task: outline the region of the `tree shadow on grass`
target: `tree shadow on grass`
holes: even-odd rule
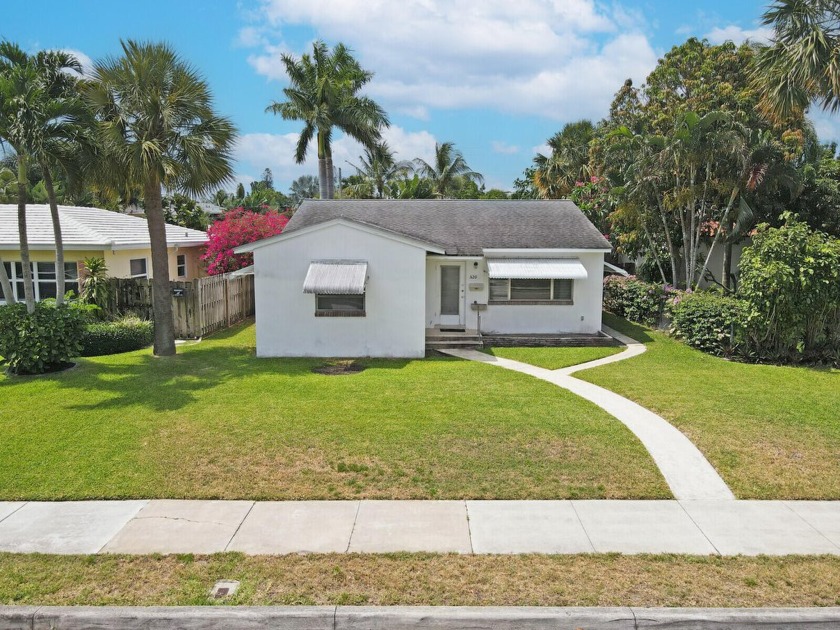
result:
[[[195,402],[201,397],[212,396],[212,390],[231,381],[277,376],[288,378],[312,377],[325,378],[312,372],[313,368],[324,364],[325,359],[313,358],[257,358],[252,347],[232,340],[239,331],[234,329],[217,335],[197,345],[186,346],[174,357],[155,357],[150,353],[127,355],[96,361],[82,361],[75,378],[57,379],[61,387],[69,390],[68,399],[80,401],[69,404],[67,408],[79,411],[141,407],[157,412],[176,411]],[[411,360],[391,359],[358,359],[359,363],[372,372],[385,369],[401,369],[410,364]],[[232,404],[226,399],[220,401],[220,412],[227,411],[222,406]],[[364,378],[363,372],[348,378]],[[93,402],[82,402],[86,399],[95,398]]]

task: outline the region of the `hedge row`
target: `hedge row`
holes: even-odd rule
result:
[[[154,332],[153,322],[130,316],[114,321],[88,324],[82,338],[82,356],[100,356],[127,352],[144,348],[152,344]]]

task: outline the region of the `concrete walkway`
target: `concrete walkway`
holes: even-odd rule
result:
[[[571,376],[574,372],[631,358],[645,352],[645,346],[622,334],[605,327],[603,331],[628,346],[623,352],[601,359],[557,370],[550,370],[473,350],[463,349],[439,350],[446,354],[460,358],[489,364],[530,375],[549,382],[568,390],[595,404],[620,421],[634,433],[646,448],[659,468],[675,497],[679,500],[712,500],[716,501],[735,500],[734,495],[711,464],[687,437],[664,419],[634,402],[609,390]]]
[[[671,553],[737,555],[840,554],[840,502],[741,501],[633,501],[611,500],[503,501],[290,501],[280,502],[153,500],[149,501],[111,501],[0,503],[0,552],[67,554],[124,553],[129,554],[242,552],[246,554],[432,552],[479,554]]]

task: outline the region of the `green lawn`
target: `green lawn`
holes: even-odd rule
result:
[[[451,358],[366,361],[367,369],[359,374],[332,376],[311,373],[322,361],[254,358],[254,324],[246,324],[180,349],[177,358],[155,359],[149,350],[80,361],[80,366],[64,373],[40,377],[0,377],[0,500],[27,499],[137,498],[317,499],[340,498],[666,498],[671,494],[645,449],[623,425],[591,404],[546,382],[495,367]]]
[[[594,554],[570,555],[348,554],[308,554],[281,556],[245,556],[236,552],[197,557],[190,554],[162,556],[56,556],[37,554],[20,555],[0,553],[0,605],[87,605],[156,606],[228,604],[233,605],[397,605],[524,606],[791,607],[840,605],[840,558],[827,556],[742,557]],[[209,601],[208,591],[219,578],[240,580],[240,589],[232,599]]]
[[[486,349],[485,352],[494,356],[510,359],[551,370],[555,370],[595,360],[616,354],[625,348],[619,347],[499,347]]]
[[[692,349],[664,335],[606,314],[604,323],[647,344],[648,351],[639,357],[577,373],[577,377],[597,384],[628,397],[663,416],[685,433],[709,459],[739,498],[774,499],[840,499],[840,370],[743,364],[713,357]]]

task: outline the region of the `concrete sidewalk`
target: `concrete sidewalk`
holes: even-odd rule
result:
[[[604,552],[745,555],[840,554],[840,501],[628,501],[616,500],[500,501],[302,501],[274,502],[153,500],[149,501],[111,501],[0,503],[0,551],[60,554],[124,553],[130,554],[243,552],[249,554],[325,553],[446,552],[482,554],[533,553],[562,554]]]

